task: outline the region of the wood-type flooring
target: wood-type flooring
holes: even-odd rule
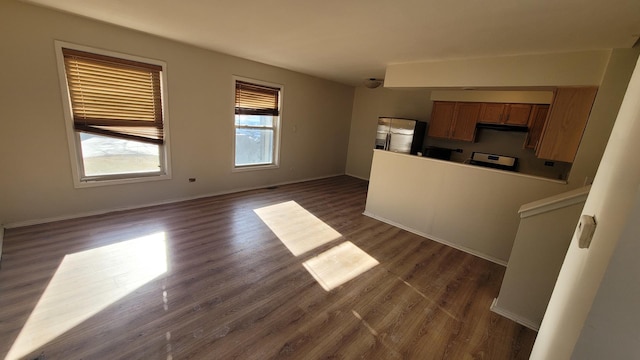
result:
[[[377,359],[527,359],[537,333],[489,311],[490,304],[498,294],[504,271],[503,267],[362,215],[366,200],[367,182],[346,176],[337,177],[108,214],[6,230],[0,281],[0,358],[11,359]]]

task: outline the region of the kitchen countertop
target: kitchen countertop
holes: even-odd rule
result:
[[[408,156],[429,161],[434,161],[446,163],[457,166],[462,166],[489,171],[498,172],[502,174],[514,176],[526,177],[534,179],[552,182],[560,184],[567,184],[566,180],[555,179],[551,178],[527,174],[516,171],[510,171],[492,168],[469,164],[464,162],[459,162],[451,160],[445,160],[414,155],[408,154],[391,152],[383,150],[375,149],[373,151],[382,151],[394,154],[400,156]]]

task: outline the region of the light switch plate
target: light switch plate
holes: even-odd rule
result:
[[[595,218],[596,217],[584,214],[580,217],[576,232],[576,236],[578,237],[578,242],[579,248],[589,248],[592,239],[596,228],[596,223]]]

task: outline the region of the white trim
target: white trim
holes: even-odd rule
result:
[[[64,116],[74,185],[75,188],[81,188],[123,184],[171,179],[170,142],[167,73],[167,66],[166,62],[159,60],[76,44],[58,40],[54,40],[58,71],[58,75],[61,92]],[[161,91],[163,111],[164,144],[160,148],[160,160],[163,171],[158,175],[145,175],[136,177],[136,174],[128,174],[123,178],[100,180],[82,180],[83,162],[78,134],[73,127],[73,119],[62,49],[63,47],[91,53],[162,66],[161,77]]]
[[[506,318],[526,327],[535,331],[539,331],[540,323],[525,318],[515,314],[507,310],[501,308],[497,306],[497,298],[494,298],[489,310]]]
[[[278,106],[279,114],[276,118],[276,123],[274,124],[273,155],[273,163],[269,164],[254,165],[236,166],[235,164],[236,148],[236,136],[235,115],[235,111],[233,111],[233,119],[232,150],[232,172],[238,172],[260,170],[276,169],[280,167],[281,128],[282,128],[283,111],[284,85],[277,83],[235,75],[232,75],[232,94],[233,104],[231,108],[235,110],[235,100],[236,82],[241,81],[270,87],[279,89],[279,102]]]
[[[268,187],[285,185],[304,182],[342,176],[346,174],[341,173],[289,181],[265,185],[261,185],[253,187],[249,187],[217,192],[210,193],[188,197],[176,198],[162,201],[129,206],[111,208],[102,210],[90,211],[53,217],[29,220],[4,224],[4,228],[15,228],[72,219],[105,214],[114,212],[138,209],[181,202],[186,201],[210,197],[260,189],[264,189]]]
[[[588,196],[591,186],[589,185],[584,187],[576,189],[539,200],[522,205],[518,211],[520,218],[525,218],[544,213],[576,204],[585,202]]]
[[[242,172],[251,171],[264,170],[277,169],[281,166],[278,165],[270,164],[266,164],[262,165],[247,165],[239,167],[233,167],[232,172]],[[234,149],[234,157],[235,155],[235,147]],[[235,140],[234,138],[234,142],[235,144]]]
[[[363,214],[364,215],[402,229],[423,237],[462,251],[475,256],[489,261],[505,267],[507,266],[507,261],[499,259],[489,255],[481,253],[475,250],[462,246],[456,244],[440,238],[430,235],[395,222],[387,219],[365,211]]]

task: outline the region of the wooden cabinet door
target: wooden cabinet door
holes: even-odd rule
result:
[[[506,112],[507,114],[504,120],[504,124],[510,125],[514,125],[525,126],[528,124],[530,115],[531,113],[532,105],[528,104],[509,104]]]
[[[428,131],[427,135],[431,137],[449,138],[450,133],[453,121],[455,106],[456,102],[440,102],[436,101],[433,104],[431,119],[428,125]]]
[[[455,106],[453,125],[450,138],[454,140],[469,141],[473,141],[475,137],[476,125],[480,114],[481,104],[479,103],[466,103],[458,102]]]
[[[558,88],[555,93],[554,100],[547,120],[535,156],[545,159],[572,163],[574,159],[590,114],[591,108],[597,91],[597,87],[578,87],[576,88]]]
[[[506,104],[500,103],[481,103],[481,109],[478,121],[480,123],[485,123],[498,124],[502,123],[504,116]]]
[[[524,147],[528,149],[535,149],[541,136],[542,132],[548,113],[549,105],[533,105],[530,116],[528,124],[529,130]]]

